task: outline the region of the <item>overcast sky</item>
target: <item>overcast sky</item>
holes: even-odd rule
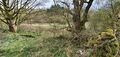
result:
[[[91,8],[93,9],[97,9],[101,7],[101,6],[105,4],[105,0],[103,0],[101,3],[101,0],[95,0],[93,3],[92,7]],[[50,2],[46,2],[45,5],[46,6],[41,6],[41,8],[50,8],[52,4],[53,6],[53,3],[54,5],[53,0],[46,0],[48,1]],[[99,1],[100,1],[100,2],[99,3]],[[44,0],[44,1],[45,1],[45,0]]]

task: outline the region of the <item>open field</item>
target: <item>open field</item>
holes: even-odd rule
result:
[[[120,57],[120,0],[0,0],[0,57]]]
[[[10,32],[4,33],[0,33],[0,57],[66,57],[75,55],[75,54],[79,48],[78,49],[75,47],[74,46],[71,42],[70,40],[71,38],[71,33],[66,31],[67,30],[59,30],[58,26],[57,29],[55,30],[51,30],[52,26],[47,25],[49,24],[40,25],[36,24],[37,25],[33,25],[29,27],[29,25],[25,26],[27,25],[25,24],[20,26],[25,29],[20,30],[18,33],[13,33],[11,34]],[[37,30],[32,28],[34,27],[34,28],[38,27],[38,28],[39,30],[40,31],[35,31]],[[63,25],[61,25],[59,26],[59,27],[61,26],[62,29]],[[41,26],[39,27],[37,26]],[[77,54],[76,55],[77,57]]]

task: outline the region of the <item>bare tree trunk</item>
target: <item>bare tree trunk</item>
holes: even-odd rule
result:
[[[73,16],[73,21],[75,30],[81,30],[80,21],[80,17],[76,15]]]
[[[84,2],[84,0],[80,0],[82,1],[80,3],[79,0],[73,0],[74,8],[73,21],[75,30],[80,31],[82,30],[81,21],[81,12]]]
[[[14,34],[17,30],[17,26],[13,25],[9,25],[9,30],[10,32],[14,32]]]
[[[14,33],[17,32],[17,25],[13,24],[15,23],[10,22],[8,25],[9,29],[9,31]]]
[[[93,2],[93,0],[88,1],[90,2],[86,2],[83,0],[73,0],[74,8],[73,21],[75,29],[76,30],[80,32],[81,31],[84,29],[85,29],[85,24],[88,20],[88,19],[87,16],[88,18],[88,13],[91,6]],[[81,18],[81,14],[82,8],[85,2],[86,3],[88,4],[86,8],[85,7],[85,12],[83,14],[83,18]]]
[[[75,32],[76,31],[76,32],[81,32],[82,30],[85,29],[85,24],[88,21],[88,12],[89,12],[89,10],[94,0],[89,0],[89,1],[88,0],[73,0],[73,6],[74,6],[74,8],[72,12],[69,7],[70,7],[69,4],[66,3],[66,2],[60,2],[64,4],[68,7],[68,13],[70,13],[72,15],[73,18],[72,19],[73,20],[73,27]],[[85,3],[88,5],[85,7],[85,9],[82,11],[82,8]],[[83,11],[84,11],[84,12]],[[82,12],[83,12],[83,13]]]

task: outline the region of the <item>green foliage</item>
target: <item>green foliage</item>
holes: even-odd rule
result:
[[[62,7],[58,4],[56,5],[52,5],[50,9],[46,9],[48,10],[46,11],[55,15],[63,14],[64,12],[64,8]]]
[[[52,5],[50,9],[47,9],[47,16],[49,16],[49,21],[51,21],[51,23],[55,23],[66,24],[64,13],[64,8],[58,4],[56,5]]]

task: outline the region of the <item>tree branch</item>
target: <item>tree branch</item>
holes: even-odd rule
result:
[[[90,0],[88,3],[88,4],[85,9],[85,11],[83,15],[83,20],[81,22],[82,25],[84,25],[86,21],[87,23],[88,19],[88,13],[90,9],[90,7],[91,7],[94,0]]]

